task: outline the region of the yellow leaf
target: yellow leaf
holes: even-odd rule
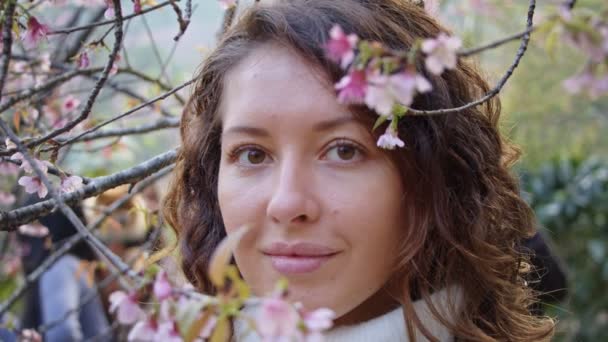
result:
[[[242,226],[234,232],[226,237],[218,246],[215,250],[210,261],[209,272],[209,277],[213,284],[218,288],[223,287],[228,268],[227,268],[235,248],[240,240],[249,229],[245,226]]]
[[[17,134],[20,130],[21,112],[17,110],[17,111],[14,112],[13,117],[13,124],[15,128],[15,132],[16,130]]]
[[[199,335],[201,331],[206,325],[209,320],[212,316],[212,310],[205,310],[201,316],[193,322],[189,328],[185,338],[185,342],[191,342],[195,340]]]
[[[229,341],[229,320],[225,317],[221,317],[218,321],[216,325],[212,335],[210,339],[211,342],[225,342]]]

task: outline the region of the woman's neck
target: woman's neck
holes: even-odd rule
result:
[[[346,314],[334,320],[334,327],[359,324],[359,323],[364,322],[383,315],[401,306],[401,304],[395,297],[391,295],[387,289],[382,288],[355,308]]]

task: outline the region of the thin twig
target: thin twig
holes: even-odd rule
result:
[[[176,14],[178,23],[179,23],[179,30],[178,34],[174,37],[174,41],[178,41],[180,38],[185,32],[190,23],[190,19],[188,14],[184,17],[181,10],[177,4],[176,5],[175,0],[169,0],[170,3],[173,9]],[[187,1],[190,2],[190,0]]]
[[[2,98],[2,94],[7,73],[11,57],[12,37],[13,17],[16,5],[16,1],[9,1],[5,10],[3,14],[5,20],[3,24],[2,35],[3,48],[2,51],[2,56],[0,56],[0,99]]]
[[[102,68],[92,68],[88,69],[83,69],[73,70],[48,80],[47,82],[38,86],[28,89],[20,95],[11,98],[5,103],[0,106],[0,114],[13,106],[17,103],[28,99],[34,95],[42,92],[47,91],[56,86],[66,82],[77,76],[81,75],[85,75],[101,71],[104,69]]]
[[[163,118],[155,122],[134,127],[114,129],[99,131],[83,136],[72,141],[72,143],[90,141],[104,138],[115,137],[121,137],[129,135],[142,134],[167,128],[172,128],[179,127],[180,122],[180,118]],[[73,139],[71,136],[64,139],[66,140],[58,139],[56,140],[61,143],[61,142]]]
[[[480,99],[458,107],[434,110],[421,110],[408,108],[408,113],[419,115],[430,115],[452,113],[457,112],[480,105],[488,101],[499,93],[513,73],[526,51],[530,38],[531,29],[533,26],[533,20],[536,4],[536,0],[530,0],[528,9],[526,31],[527,33],[523,35],[520,46],[516,55],[514,61],[507,71],[499,81],[496,86]]]
[[[64,146],[71,143],[75,141],[83,136],[93,132],[107,125],[131,114],[147,106],[152,103],[156,102],[165,98],[194,82],[197,79],[192,79],[176,87],[172,90],[156,97],[129,110],[117,116],[107,120],[95,126],[60,144],[59,147]]]
[[[80,26],[52,31],[48,33],[48,35],[63,34],[67,34],[81,30],[85,30],[101,26],[118,23],[119,22],[118,15],[116,19],[108,20],[96,23]],[[170,4],[170,1],[167,1],[145,9],[138,13],[134,13],[120,18],[120,22],[139,16],[144,14],[158,9]]]

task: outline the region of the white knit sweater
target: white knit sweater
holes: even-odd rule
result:
[[[383,315],[362,323],[354,325],[337,327],[332,329],[324,334],[326,342],[378,342],[409,341],[402,308],[398,308]],[[424,301],[419,300],[413,303],[416,310],[426,329],[434,336],[443,342],[452,341],[453,339],[448,329],[441,324],[433,317]],[[431,298],[438,310],[445,309],[447,304],[447,292],[445,289],[432,295]],[[239,339],[239,342],[259,342],[260,338],[254,333],[246,334],[246,338]],[[244,328],[237,320],[235,327],[235,336],[243,336]],[[428,341],[419,331],[417,337],[417,342],[421,342]],[[449,294],[458,296],[460,292],[456,291]]]

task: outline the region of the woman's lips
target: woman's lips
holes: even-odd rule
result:
[[[269,257],[272,265],[275,270],[285,275],[296,274],[309,273],[318,269],[326,262],[340,252],[322,244],[307,242],[290,243],[286,242],[275,242],[262,249],[263,254]]]
[[[327,261],[336,254],[329,254],[331,255],[317,256],[296,256],[274,255],[268,255],[271,259],[272,267],[278,272],[287,275],[309,273],[317,270]]]

